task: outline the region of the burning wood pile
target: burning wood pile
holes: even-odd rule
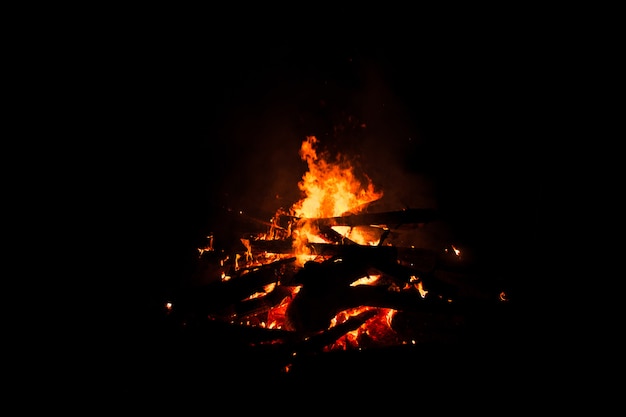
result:
[[[300,183],[304,198],[287,210],[280,208],[269,221],[256,221],[264,226],[264,232],[242,234],[233,250],[216,250],[213,235],[208,236],[205,247],[199,248],[194,280],[197,284],[185,289],[167,302],[167,315],[183,328],[209,332],[216,331],[228,338],[228,343],[284,353],[284,369],[288,370],[295,355],[382,348],[409,345],[456,343],[477,318],[496,314],[507,302],[507,294],[496,288],[483,288],[457,248],[451,244],[440,250],[393,244],[393,236],[406,228],[418,228],[441,220],[436,209],[418,208],[376,212],[367,212],[368,205],[383,196],[371,184],[358,180],[348,165],[317,157],[315,137],[309,137],[302,145],[301,156],[310,167]]]

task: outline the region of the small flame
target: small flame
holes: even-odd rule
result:
[[[349,239],[354,242],[361,245],[374,246],[378,245],[380,241],[380,233],[374,236],[371,232],[367,233],[362,227],[342,226],[332,226],[332,229],[344,237]],[[383,229],[380,228],[375,228],[379,231]]]
[[[360,278],[350,284],[350,286],[365,285],[375,285],[376,281],[380,280],[381,274],[376,274],[378,275],[371,275]]]

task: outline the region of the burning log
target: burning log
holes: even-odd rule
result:
[[[439,214],[434,209],[408,209],[375,213],[353,214],[334,217],[296,217],[280,209],[270,222],[254,221],[270,228],[266,234],[250,234],[240,238],[247,266],[241,269],[237,262],[242,255],[241,251],[233,253],[234,264],[228,272],[232,276],[183,293],[180,298],[183,309],[202,320],[220,317],[229,322],[274,329],[284,327],[286,331],[281,341],[309,342],[299,347],[315,350],[333,343],[347,333],[358,328],[371,318],[386,326],[385,311],[438,315],[444,317],[462,315],[476,306],[466,300],[450,302],[455,294],[449,283],[439,280],[436,270],[447,266],[458,266],[431,249],[397,247],[383,243],[391,231],[407,224],[423,224],[439,219]],[[316,257],[299,268],[295,262],[301,254]],[[263,265],[254,265],[273,256],[289,258]],[[339,232],[343,229],[350,229],[350,234]],[[274,333],[267,339],[275,342]]]
[[[280,329],[270,329],[231,323],[220,320],[204,320],[196,320],[186,323],[185,332],[196,335],[211,335],[221,343],[234,347],[244,347],[258,344],[269,343],[276,341],[283,342],[293,340],[293,332]]]
[[[425,298],[416,290],[403,292],[399,286],[389,285],[352,285],[358,278],[368,275],[371,271],[371,265],[365,262],[352,259],[347,262],[337,262],[335,258],[321,263],[311,261],[306,263],[304,268],[295,275],[294,279],[302,285],[302,289],[297,293],[287,309],[286,314],[288,329],[305,334],[309,334],[328,328],[331,321],[340,311],[366,306],[408,311],[425,311],[442,314],[457,314],[467,307],[467,303],[451,303],[446,299],[434,297]],[[393,276],[390,278],[409,283],[405,276],[398,278]],[[408,273],[403,271],[403,276]]]
[[[302,352],[318,352],[323,350],[323,348],[333,343],[348,332],[355,330],[376,314],[376,310],[368,310],[351,317],[344,322],[328,329],[317,333],[309,337],[303,338],[293,349]]]
[[[249,268],[245,268],[239,271],[236,276],[224,281],[213,282],[197,288],[190,288],[180,293],[176,303],[181,311],[190,311],[201,315],[214,314],[231,314],[234,306],[239,302],[249,297],[254,293],[264,291],[265,286],[279,282],[283,273],[289,273],[284,269],[297,259],[293,257],[272,262],[272,263]]]
[[[307,222],[320,228],[324,227],[343,226],[384,225],[396,228],[401,225],[406,224],[418,224],[431,222],[440,219],[437,211],[433,209],[422,209],[410,209],[376,213],[354,214],[352,215],[324,218],[304,219],[291,216],[288,220],[296,220],[300,222]]]
[[[292,291],[288,288],[282,285],[276,285],[271,291],[264,295],[259,297],[251,298],[241,301],[235,305],[235,313],[237,317],[244,318],[255,315],[266,313],[272,308],[278,306],[284,299],[292,297]]]
[[[333,229],[329,226],[322,226],[318,232],[319,236],[323,237],[325,240],[330,241],[336,244],[351,245],[357,245],[357,243],[342,235]]]
[[[313,254],[324,256],[328,256],[345,258],[351,260],[361,260],[371,264],[379,264],[396,263],[398,252],[396,247],[390,246],[349,245],[342,245],[319,243],[309,243],[308,246],[312,251]]]
[[[262,239],[258,240],[250,240],[249,243],[253,252],[264,252],[280,254],[294,254],[294,242],[292,239],[278,240],[269,240]]]
[[[393,246],[374,246],[354,244],[348,244],[344,245],[336,244],[308,242],[305,246],[310,254],[325,257],[347,257],[353,259],[362,259],[381,270],[385,271],[392,275],[404,276],[409,275],[429,273],[439,265],[440,258],[436,252],[430,249],[414,248],[400,248]],[[253,251],[285,254],[292,254],[294,250],[294,242],[291,238],[284,240],[263,240],[249,241]]]

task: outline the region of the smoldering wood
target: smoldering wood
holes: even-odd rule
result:
[[[315,255],[338,257],[365,263],[379,263],[396,262],[397,258],[397,248],[393,246],[348,245],[341,245],[321,243],[311,243],[307,245]]]
[[[420,278],[414,276],[415,271],[398,264],[390,258],[359,257],[344,257],[339,263],[335,257],[322,262],[309,261],[294,276],[294,281],[303,286],[286,309],[287,326],[292,330],[309,332],[328,328],[331,319],[341,311],[363,306],[386,308],[408,311],[425,311],[441,314],[457,314],[469,311],[473,311],[482,306],[477,299],[460,299],[454,302],[449,301],[454,294],[455,288],[443,281],[438,281],[435,275],[427,274]],[[372,268],[382,271],[401,285],[350,285],[358,279],[372,274]],[[414,286],[412,290],[401,290],[404,284],[409,284],[414,277],[425,281],[426,287],[432,290],[430,296],[423,296]]]
[[[424,311],[441,314],[458,314],[463,311],[466,306],[461,303],[451,303],[446,300],[433,297],[424,298],[416,291],[393,291],[383,286],[376,286],[364,285],[352,287],[341,287],[335,288],[331,291],[319,291],[309,288],[305,285],[295,296],[287,308],[286,313],[286,318],[288,322],[288,329],[306,333],[323,330],[328,328],[333,317],[342,311],[359,307],[374,307],[408,311]]]
[[[326,326],[329,319],[341,310],[362,305],[400,309],[411,309],[450,312],[456,307],[430,298],[425,300],[415,295],[393,293],[376,287],[350,288],[350,284],[360,278],[380,273],[397,282],[399,287],[419,278],[431,292],[449,298],[456,296],[455,287],[439,278],[440,274],[433,273],[438,266],[438,257],[432,250],[389,246],[344,245],[314,243],[309,246],[316,253],[330,258],[322,262],[310,261],[301,268],[295,265],[295,257],[286,258],[269,264],[243,268],[229,281],[215,283],[190,292],[183,299],[183,305],[192,310],[204,313],[227,312],[238,317],[244,317],[265,312],[282,301],[286,295],[284,287],[257,299],[245,300],[251,295],[271,283],[279,283],[283,285],[305,285],[304,291],[291,304],[293,327],[317,328]],[[277,244],[292,253],[292,244],[287,241],[271,241],[261,240],[250,244],[255,250],[259,249],[257,242],[260,246]],[[310,314],[301,313],[297,311],[311,309]],[[330,307],[325,308],[324,303]]]
[[[254,344],[277,343],[287,356],[293,351],[306,352],[320,351],[350,331],[358,328],[377,312],[370,310],[349,319],[342,324],[330,327],[332,319],[340,312],[360,307],[387,308],[403,313],[405,318],[430,320],[437,316],[437,335],[443,335],[454,330],[460,316],[463,320],[474,315],[492,316],[494,312],[495,300],[492,293],[474,293],[474,285],[465,285],[465,264],[449,254],[444,255],[431,249],[398,247],[384,244],[390,229],[405,224],[426,223],[438,219],[438,213],[429,209],[412,209],[391,212],[360,214],[318,219],[300,219],[284,215],[278,218],[281,224],[287,221],[287,226],[283,227],[277,222],[254,221],[284,232],[308,223],[317,228],[318,234],[330,243],[308,243],[302,248],[327,260],[310,261],[301,267],[297,266],[295,256],[259,266],[252,266],[230,270],[232,279],[182,291],[178,300],[184,311],[192,312],[194,328],[216,330],[231,342],[236,341],[248,345]],[[294,255],[296,251],[291,234],[270,234],[281,238],[261,239],[255,234],[248,235],[244,245],[248,252],[256,255],[264,253]],[[377,227],[382,231],[378,246],[357,244],[334,230],[332,226]],[[253,322],[285,301],[285,297],[291,297],[286,309],[284,330],[233,324],[249,319]],[[384,276],[374,285],[350,286],[355,280],[378,273]],[[252,294],[263,291],[267,284],[277,284],[268,294],[254,298],[249,298]],[[414,330],[404,328],[416,323],[405,323],[398,319],[396,327],[408,335]],[[412,284],[417,278],[428,292],[425,296]],[[301,285],[300,291],[292,295],[288,286]],[[218,317],[229,318],[229,322],[210,319]]]
[[[245,319],[247,317],[267,313],[272,308],[277,306],[283,302],[286,298],[290,298],[292,294],[290,289],[282,285],[277,285],[276,287],[266,294],[260,297],[243,300],[239,302],[234,306],[234,310],[237,317]]]
[[[250,240],[250,245],[254,253],[255,252],[266,252],[280,254],[289,254],[294,253],[294,241],[291,239],[276,239],[272,240],[258,239],[256,240]]]
[[[281,273],[285,272],[284,267],[294,262],[296,258],[289,258],[280,260],[267,264],[240,270],[230,280],[212,282],[203,286],[185,289],[179,292],[176,302],[180,309],[202,314],[208,314],[222,312],[231,309],[236,303],[249,297],[256,292],[261,292],[267,285],[281,281]]]
[[[433,209],[419,208],[421,209],[411,209],[374,213],[357,214],[342,216],[323,218],[300,218],[292,216],[284,216],[287,221],[295,221],[299,223],[307,222],[318,227],[348,226],[385,225],[394,228],[404,224],[412,224],[427,223],[440,219],[439,213]]]
[[[306,262],[303,267],[294,275],[293,280],[296,284],[306,285],[308,288],[315,289],[315,291],[324,291],[333,290],[339,287],[349,285],[356,280],[369,275],[372,270],[372,265],[367,262],[361,262],[354,258],[346,257],[347,258],[333,257],[322,262],[310,261]]]
[[[239,313],[248,314],[258,308],[265,309],[274,305],[267,305],[273,298],[242,304],[240,302],[256,292],[262,291],[264,286],[281,281],[283,285],[309,285],[317,292],[326,291],[331,292],[348,285],[357,279],[377,273],[381,273],[393,278],[402,283],[408,283],[413,278],[430,273],[436,263],[436,257],[432,251],[415,249],[402,249],[403,263],[398,262],[399,254],[398,247],[387,246],[342,245],[312,243],[310,247],[313,253],[329,257],[325,262],[308,261],[301,269],[294,265],[296,258],[292,257],[280,260],[264,265],[242,268],[228,281],[215,282],[188,292],[183,298],[183,304],[195,310],[209,312],[219,311],[238,303]],[[288,242],[261,240],[250,244],[254,250],[271,247],[274,252],[279,247],[292,252],[292,244]],[[288,266],[290,268],[286,273],[284,268]]]
[[[494,301],[490,303],[475,299],[451,301],[436,295],[422,297],[418,291],[394,291],[384,286],[359,285],[359,286],[338,289],[332,292],[317,293],[303,288],[296,295],[286,310],[286,317],[288,321],[290,330],[302,333],[308,333],[327,329],[330,325],[332,318],[342,311],[359,307],[365,307],[386,308],[406,312],[425,313],[450,317],[455,316],[472,316],[496,313],[498,306]]]
[[[292,342],[295,337],[294,332],[281,329],[271,329],[232,323],[220,320],[213,320],[205,318],[201,318],[186,322],[183,332],[192,335],[212,335],[211,339],[220,345],[225,344],[235,346],[247,346],[253,344],[275,342]]]
[[[386,269],[393,269],[400,270],[395,265],[401,265],[412,270],[416,273],[429,273],[442,262],[439,256],[434,250],[417,248],[402,248],[388,245],[376,246],[353,244],[309,243],[304,245],[310,254],[325,257],[344,257],[357,258]],[[252,250],[258,252],[266,252],[284,254],[290,254],[294,252],[294,241],[290,239],[284,240],[260,240],[250,241]]]
[[[288,328],[297,331],[309,332],[328,328],[330,321],[338,312],[350,308],[370,305],[366,303],[357,304],[361,301],[372,301],[364,297],[360,300],[351,295],[355,288],[349,286],[358,279],[369,275],[372,270],[372,265],[380,262],[372,258],[348,257],[344,259],[332,258],[322,262],[309,261],[294,275],[294,281],[303,286],[287,308],[286,313],[287,324]],[[382,305],[386,304],[384,300],[377,300]]]
[[[294,346],[294,350],[300,353],[313,352],[321,351],[325,347],[335,342],[345,334],[358,328],[378,313],[374,310],[369,310],[360,313],[355,316],[349,318],[344,322],[322,331],[314,331],[310,334],[306,332],[306,329],[297,329],[304,331],[301,333],[296,330],[295,334],[302,335],[296,340],[300,341]]]
[[[294,263],[296,261],[296,257],[289,257],[287,258],[279,259],[266,264],[256,265],[249,266],[240,268],[235,271],[237,278],[241,278],[244,274],[248,272],[252,272],[264,270],[277,270]]]
[[[414,278],[431,273],[437,265],[437,255],[434,251],[425,249],[410,249],[402,250],[402,262],[399,261],[399,248],[392,246],[341,245],[313,243],[309,245],[315,255],[328,256],[329,260],[320,263],[330,265],[337,264],[336,260],[341,259],[344,265],[356,268],[356,274],[361,273],[367,275],[375,271],[394,277],[402,282],[408,282]],[[353,275],[349,274],[348,278]]]
[[[332,242],[336,244],[351,245],[357,245],[357,243],[350,239],[342,235],[330,227],[328,226],[322,226],[319,230],[318,234],[327,240]]]
[[[337,256],[360,257],[364,259],[387,259],[385,260],[397,259],[397,248],[393,246],[376,246],[353,244],[344,244],[324,243],[310,242],[303,245],[303,249],[308,249],[310,255],[329,256]],[[253,251],[286,254],[294,253],[295,249],[295,241],[291,239],[283,240],[255,240],[250,242]]]

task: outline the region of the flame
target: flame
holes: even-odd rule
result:
[[[329,156],[325,154],[318,155],[316,148],[318,141],[315,136],[308,136],[301,146],[300,156],[307,163],[308,169],[297,186],[305,193],[305,198],[295,204],[293,208],[296,215],[305,218],[340,216],[360,206],[368,204],[381,198],[383,193],[376,190],[370,179],[365,176],[367,183],[363,184],[357,177],[352,166],[340,154],[337,161],[329,161]]]
[[[302,219],[339,216],[352,212],[357,212],[359,208],[364,207],[368,204],[381,198],[384,194],[375,188],[371,180],[366,175],[361,174],[362,181],[357,175],[353,167],[343,155],[339,155],[333,161],[328,153],[318,153],[317,148],[319,142],[315,136],[309,136],[303,142],[299,153],[302,159],[307,163],[308,169],[298,184],[299,189],[303,192],[304,198],[294,204],[291,209],[296,216]],[[300,224],[295,243],[296,253],[302,253],[303,243],[312,242],[324,243],[315,227],[305,221]]]
[[[379,280],[381,276],[380,274],[375,274],[377,275],[372,275],[360,278],[350,284],[350,286],[365,285],[375,285],[378,280]]]
[[[349,239],[352,241],[361,245],[375,246],[379,244],[380,238],[380,233],[374,234],[365,230],[361,227],[357,226],[356,227],[348,226],[332,226],[332,229],[344,237]],[[382,228],[376,228],[379,233]]]
[[[375,188],[369,177],[362,173],[358,176],[352,164],[342,155],[338,155],[334,160],[328,153],[318,152],[319,141],[315,136],[309,136],[303,142],[299,153],[302,160],[306,162],[308,168],[298,185],[304,197],[293,205],[289,211],[298,221],[294,227],[289,229],[294,242],[294,252],[301,265],[317,256],[307,252],[306,243],[328,243],[314,224],[306,219],[335,217],[358,213],[369,204],[381,198],[384,194]],[[380,341],[397,338],[391,327],[391,320],[396,310],[363,306],[341,311],[331,321],[329,329],[364,311],[372,311],[376,313],[358,328],[347,333],[324,349],[331,350],[358,347],[361,340]],[[334,231],[360,245],[375,245],[379,242],[382,229],[376,226],[373,230],[342,226],[333,226]],[[285,322],[285,310],[291,298],[287,297],[280,305],[270,309],[267,318],[268,328],[282,328]],[[357,280],[350,285],[375,285],[381,275],[371,275]],[[287,213],[280,208],[271,222]],[[298,292],[301,287],[294,287],[292,296]],[[270,239],[274,235],[270,231]]]

